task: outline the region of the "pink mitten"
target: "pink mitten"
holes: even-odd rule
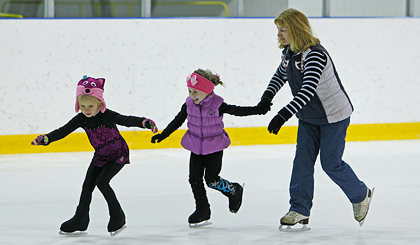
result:
[[[36,137],[31,143],[31,145],[47,145],[48,143],[48,137],[45,135],[40,135]]]
[[[151,129],[151,130],[154,134],[158,132],[158,129],[154,121],[150,119],[144,119],[142,123],[143,127],[148,128],[146,129]]]

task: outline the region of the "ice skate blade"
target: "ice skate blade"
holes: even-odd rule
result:
[[[306,225],[302,225],[302,227],[300,228],[292,228],[292,226],[286,225],[280,225],[279,228],[278,228],[280,232],[302,232],[311,230],[311,228]]]
[[[110,232],[110,236],[113,237],[117,235],[127,228],[127,227],[125,224],[124,226],[117,230],[112,232]]]
[[[207,220],[205,221],[204,221],[197,223],[190,223],[189,226],[191,228],[197,228],[210,225],[213,223]]]
[[[375,188],[374,186],[371,190],[371,191],[368,203],[368,213],[370,208],[370,207],[372,199],[373,199],[373,195],[375,190]],[[361,227],[363,226],[365,221],[368,214],[367,212],[366,215],[359,223],[360,228]]]
[[[80,231],[70,232],[59,231],[59,235],[68,236],[83,236],[88,234],[88,233],[84,231]]]

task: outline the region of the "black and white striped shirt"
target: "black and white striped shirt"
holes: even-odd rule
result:
[[[318,44],[302,52],[293,55],[290,50],[284,50],[281,63],[272,78],[263,96],[272,99],[281,88],[288,82],[292,90],[294,97],[282,110],[284,115],[285,109],[288,113],[286,120],[296,113],[298,118],[313,123],[320,124],[336,122],[344,119],[350,116],[353,110],[350,100],[345,92],[331,59],[326,51],[322,46]],[[309,103],[311,106],[304,107]]]
[[[321,77],[323,70],[325,67],[327,62],[327,58],[325,54],[320,51],[310,51],[307,55],[303,67],[304,75],[301,89],[289,104],[284,107],[293,115],[297,113],[301,108],[309,102],[314,95]],[[280,65],[270,82],[267,89],[268,91],[272,92],[273,96],[276,94],[287,81],[287,76],[286,72],[287,62],[283,60],[282,65]],[[296,55],[303,55],[300,53]]]

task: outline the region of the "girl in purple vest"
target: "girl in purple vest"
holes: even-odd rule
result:
[[[227,148],[230,144],[230,139],[227,133],[224,129],[223,118],[224,113],[237,116],[244,116],[261,114],[256,107],[242,107],[228,104],[223,102],[223,98],[217,95],[213,91],[214,87],[219,84],[223,85],[219,76],[208,70],[199,69],[187,77],[187,85],[189,93],[185,103],[182,105],[181,110],[162,132],[152,137],[152,143],[159,143],[180,127],[187,118],[188,120],[187,125],[188,129],[182,139],[181,144],[183,147],[191,152],[189,168],[189,180],[195,200],[196,205],[196,209],[194,213],[190,215],[188,221],[191,227],[193,226],[209,224],[211,211],[203,181],[203,177],[208,187],[219,191],[229,199],[229,208],[230,212],[234,213],[238,212],[242,202],[243,187],[237,183],[233,183],[219,176],[222,165],[223,150]]]
[[[109,184],[111,180],[125,165],[130,163],[129,158],[129,149],[126,142],[120,133],[116,125],[121,125],[129,127],[137,127],[151,129],[154,134],[158,131],[155,123],[151,120],[144,117],[126,116],[122,115],[107,108],[103,96],[105,79],[101,78],[94,78],[85,76],[78,83],[76,94],[75,112],[81,111],[66,124],[58,129],[44,135],[40,135],[32,141],[31,145],[48,145],[53,142],[62,139],[78,128],[83,128],[86,132],[90,142],[95,150],[93,158],[87,171],[78,205],[74,216],[69,220],[63,223],[60,228],[60,234],[66,234],[78,231],[85,231],[89,223],[89,209],[94,188],[97,187],[103,195],[108,205],[110,218],[107,229],[113,235],[117,234],[125,228],[125,215],[121,207],[113,190]]]

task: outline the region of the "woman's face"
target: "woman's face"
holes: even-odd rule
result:
[[[277,34],[278,40],[283,46],[288,45],[290,44],[290,40],[289,33],[286,27],[277,26],[278,32]]]

